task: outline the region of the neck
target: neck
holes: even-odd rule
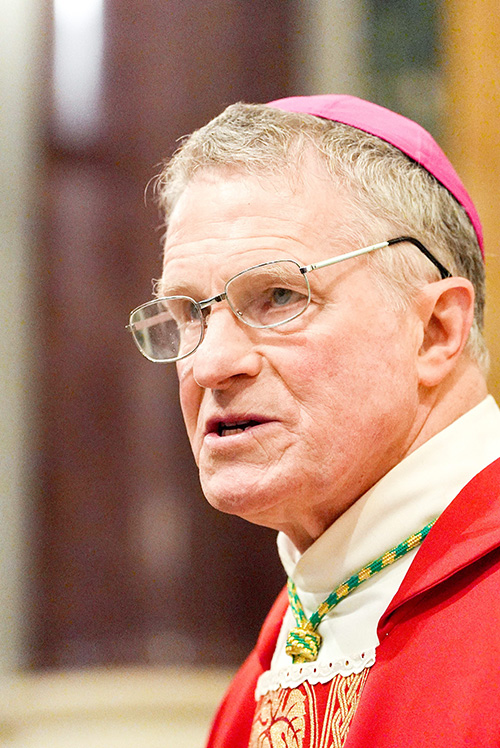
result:
[[[420,394],[420,425],[416,436],[413,440],[407,454],[414,451],[425,442],[484,400],[488,393],[486,381],[477,364],[464,355],[461,360],[451,374],[436,387],[430,388],[422,388]]]

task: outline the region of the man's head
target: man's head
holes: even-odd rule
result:
[[[204,339],[194,353],[178,362],[182,408],[205,494],[215,507],[285,531],[304,548],[367,489],[409,453],[484,396],[484,383],[478,369],[487,361],[480,331],[482,325],[484,272],[477,236],[464,209],[435,178],[395,147],[359,129],[313,116],[259,105],[234,105],[187,140],[159,178],[160,195],[168,222],[163,276],[157,287],[160,296],[190,296],[196,301],[207,300]],[[228,280],[251,266],[291,258],[301,267],[401,235],[416,237],[455,277],[442,279],[433,263],[408,241],[309,273],[312,301],[301,315],[278,327],[258,328],[244,323],[222,294]],[[300,291],[279,288],[273,279],[272,303],[276,306]],[[468,343],[474,304],[473,285],[476,290],[476,322]]]
[[[167,220],[183,188],[200,169],[233,167],[252,174],[283,174],[293,181],[300,178],[300,161],[311,146],[326,166],[333,182],[341,188],[348,188],[358,209],[356,226],[344,227],[350,239],[360,245],[369,244],[378,226],[391,227],[394,235],[416,235],[454,274],[469,278],[475,289],[475,316],[468,347],[485,372],[488,368],[488,356],[482,333],[484,323],[485,275],[481,246],[481,228],[475,208],[449,162],[429,134],[413,122],[369,102],[346,96],[312,96],[279,100],[268,105],[234,104],[205,126],[188,137],[160,176],[158,183],[160,203]],[[387,251],[375,254],[370,258],[392,300],[404,303],[418,285],[432,278],[432,269],[419,252],[408,247],[400,252]],[[399,132],[404,134],[404,122],[408,123],[411,137],[407,135],[406,152],[410,151],[414,139],[413,152],[417,159],[423,150],[423,162],[430,166],[434,154],[428,155],[431,143],[442,158],[438,165],[439,171],[448,166],[446,178],[457,196],[463,200],[470,214],[441,183],[416,161],[388,142],[361,129],[306,113],[338,109],[342,121],[374,120],[373,132],[381,133],[386,126],[383,115],[398,119]],[[393,139],[394,123],[390,118],[390,135]],[[399,135],[398,141],[403,142],[405,135]]]

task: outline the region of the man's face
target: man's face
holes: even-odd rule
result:
[[[312,297],[310,306],[300,317],[275,329],[254,329],[237,320],[225,302],[212,305],[203,342],[194,354],[178,363],[181,406],[205,495],[213,507],[286,532],[303,549],[324,531],[344,510],[409,452],[419,430],[416,356],[420,343],[418,317],[412,310],[403,314],[388,308],[363,257],[309,273]],[[167,235],[162,285],[162,294],[187,294],[200,301],[223,291],[225,282],[239,271],[264,261],[291,258],[306,264],[359,248],[338,240],[355,219],[347,193],[334,188],[323,169],[311,157],[307,181],[292,186],[286,177],[260,177],[232,172],[201,172],[187,187],[173,211]],[[383,241],[391,236],[374,236],[372,241]]]

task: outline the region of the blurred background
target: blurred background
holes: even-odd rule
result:
[[[335,92],[364,96],[418,120],[434,134],[454,163],[478,207],[485,229],[489,293],[488,334],[492,355],[491,390],[500,397],[500,271],[499,239],[500,153],[499,138],[500,12],[495,0],[109,0],[0,0],[0,176],[1,194],[0,233],[2,334],[0,338],[0,674],[9,691],[0,710],[0,745],[86,748],[200,744],[213,708],[230,674],[251,649],[264,615],[285,580],[276,554],[274,533],[216,513],[203,499],[179,414],[174,371],[143,360],[125,329],[129,310],[151,297],[152,279],[160,274],[161,225],[150,184],[179,139],[236,100],[260,102],[292,94]]]

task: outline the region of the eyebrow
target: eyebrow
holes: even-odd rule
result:
[[[197,294],[192,291],[194,291],[193,284],[189,285],[185,282],[181,281],[175,284],[169,282],[165,283],[160,278],[155,285],[155,295],[160,298],[171,296],[187,296],[196,300]],[[205,298],[201,296],[200,298]]]

